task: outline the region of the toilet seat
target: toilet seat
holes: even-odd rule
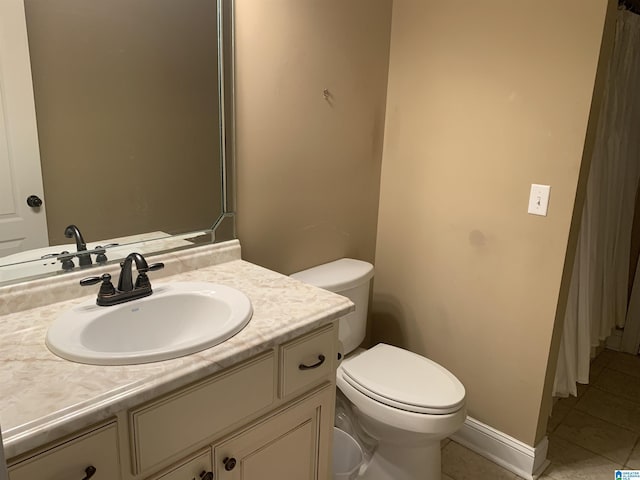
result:
[[[459,380],[445,368],[426,358],[403,349],[381,343],[372,348],[344,361],[340,366],[345,381],[361,393],[385,405],[411,412],[434,415],[454,413],[464,406],[465,389]]]

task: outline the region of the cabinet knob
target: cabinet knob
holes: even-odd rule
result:
[[[223,459],[223,463],[226,471],[230,471],[234,469],[236,465],[236,459],[232,457],[232,458],[227,457]]]
[[[97,470],[94,466],[88,466],[85,470],[85,477],[81,480],[88,480],[93,477]]]
[[[203,480],[213,480],[214,476],[213,477],[213,472],[209,472],[203,471],[200,474],[200,479]]]

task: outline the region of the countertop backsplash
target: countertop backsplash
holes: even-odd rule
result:
[[[80,287],[79,282],[82,278],[108,273],[112,275],[114,284],[118,281],[120,269],[118,263],[101,267],[95,267],[89,269],[75,270],[71,272],[10,285],[0,286],[0,316],[90,295],[97,294],[99,286],[87,287]],[[179,251],[148,256],[149,263],[162,262],[166,265],[163,269],[149,274],[152,284],[155,279],[159,279],[195,269],[241,259],[241,249],[238,239],[225,242],[201,246]]]

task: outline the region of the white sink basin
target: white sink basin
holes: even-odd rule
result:
[[[204,282],[181,282],[154,287],[154,293],[148,297],[109,307],[96,306],[94,298],[82,303],[65,312],[55,320],[47,332],[46,345],[54,354],[71,361],[99,365],[124,365],[145,363],[166,360],[194,353],[209,348],[225,341],[244,328],[252,317],[252,308],[249,298],[243,293],[230,287]]]

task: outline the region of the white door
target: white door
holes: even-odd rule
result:
[[[31,196],[35,196],[44,201],[31,72],[23,0],[1,0],[0,5],[0,257],[29,249],[48,246],[48,238],[44,203],[39,207],[28,206],[27,199]]]

